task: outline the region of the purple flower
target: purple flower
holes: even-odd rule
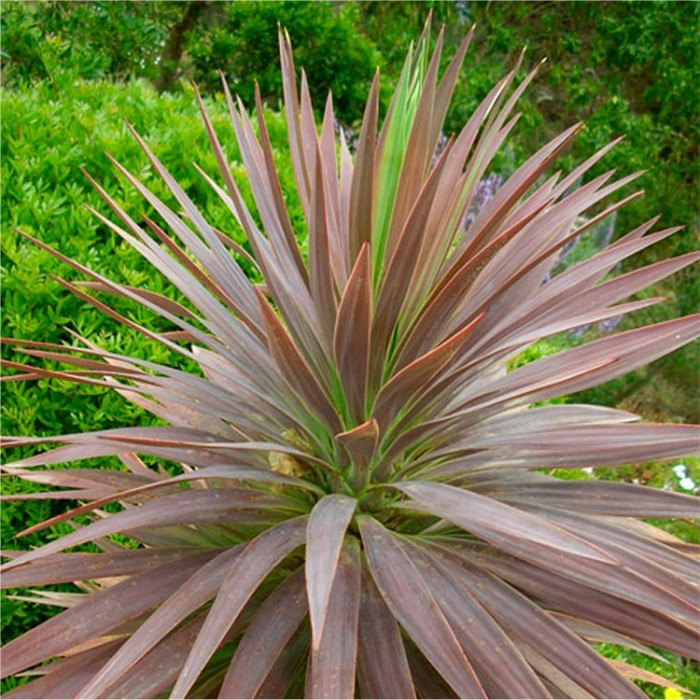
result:
[[[466,214],[463,221],[463,228],[466,229],[472,225],[478,216],[494,197],[499,188],[501,187],[504,181],[502,176],[494,172],[478,182],[467,208]]]
[[[444,150],[448,142],[448,139],[444,133],[445,132],[440,132],[434,155],[433,156],[431,162],[431,167],[434,166],[440,156]]]
[[[622,319],[622,315],[619,315],[600,322],[598,324],[599,329],[604,333],[610,333],[618,326]]]
[[[345,127],[335,116],[333,120],[335,134],[338,136],[342,133],[350,153],[354,153],[357,145],[358,137],[354,130],[348,127]]]

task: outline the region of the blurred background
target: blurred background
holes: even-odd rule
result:
[[[295,47],[297,67],[306,69],[315,106],[320,110],[330,89],[339,121],[350,130],[360,121],[369,83],[377,65],[382,75],[382,106],[385,110],[408,43],[417,37],[430,9],[436,26],[445,24],[446,57],[473,23],[477,31],[446,124],[447,135],[457,129],[527,45],[523,74],[544,57],[548,59],[520,105],[522,116],[513,137],[494,161],[494,176],[506,177],[526,155],[574,122],[585,121],[586,129],[558,166],[566,170],[619,134],[626,137],[590,176],[615,167],[620,175],[647,169],[637,183],[646,195],[620,211],[611,233],[614,238],[655,215],[661,215],[660,226],[683,225],[685,230],[646,254],[658,258],[694,249],[700,225],[698,151],[700,140],[700,3],[686,2],[341,2],[111,2],[98,0],[90,2],[2,2],[3,172],[5,183],[5,223],[45,232],[50,216],[89,191],[76,166],[108,171],[101,149],[110,146],[115,157],[134,147],[125,139],[114,149],[123,116],[164,146],[176,175],[195,180],[189,164],[203,135],[186,133],[195,111],[189,83],[196,82],[204,94],[216,101],[222,72],[247,105],[252,105],[255,78],[269,109],[279,111],[281,98],[276,31],[278,23],[288,29]],[[700,380],[690,349],[675,354],[629,382],[621,382],[597,401],[619,403],[636,394],[642,413],[699,422],[700,405],[695,396]],[[692,268],[654,292],[668,297],[668,303],[645,313],[654,320],[695,311],[700,301],[700,282]],[[194,142],[192,152],[178,156],[188,139]],[[7,317],[6,330],[14,330],[15,320]]]
[[[695,249],[700,228],[698,150],[700,142],[700,3],[665,0],[654,2],[407,2],[212,2],[205,0],[186,2],[32,2],[3,0],[1,8],[2,133],[1,138],[2,211],[3,335],[55,342],[70,341],[66,326],[109,348],[167,363],[172,358],[71,295],[51,278],[73,273],[12,231],[18,226],[93,269],[119,281],[174,295],[139,257],[82,207],[85,202],[106,213],[99,197],[78,170],[85,167],[134,218],[150,210],[115,173],[105,150],[151,187],[156,195],[171,201],[122,121],[131,122],[215,226],[242,240],[228,216],[191,164],[195,161],[210,173],[216,170],[190,85],[196,81],[234,164],[236,153],[221,93],[220,70],[248,106],[253,105],[253,79],[259,83],[292,220],[302,240],[304,221],[294,195],[281,104],[276,26],[286,26],[295,48],[296,67],[306,70],[315,107],[322,111],[327,92],[332,91],[337,118],[351,140],[357,128],[376,66],[381,74],[381,109],[385,111],[410,40],[416,40],[431,9],[434,29],[444,24],[446,60],[473,23],[477,29],[446,121],[446,136],[457,130],[527,45],[522,77],[545,56],[548,60],[520,103],[521,119],[483,184],[486,197],[528,156],[569,125],[584,120],[585,128],[571,150],[555,166],[566,171],[619,135],[626,137],[590,174],[590,178],[614,168],[619,176],[647,169],[635,184],[646,192],[569,251],[563,266],[659,214],[657,229],[680,225],[684,229],[630,264],[649,262]],[[2,402],[3,433],[56,434],[153,421],[115,394],[62,382],[7,383]],[[570,399],[620,407],[657,422],[700,422],[698,345],[679,350],[644,369]],[[700,278],[693,267],[643,294],[667,298],[666,302],[621,321],[616,330],[696,312],[700,303]],[[630,465],[607,476],[692,492],[700,481],[697,459],[672,464]],[[49,517],[55,505],[35,502],[2,508],[3,539],[7,542],[28,523]],[[524,362],[612,331],[598,325],[539,343],[522,358]],[[3,624],[9,639],[44,613],[17,600],[4,603]],[[131,314],[139,322],[154,323],[146,311]],[[110,300],[120,312],[128,309],[120,300]],[[2,356],[18,359],[6,345]]]

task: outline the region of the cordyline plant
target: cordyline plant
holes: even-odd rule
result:
[[[94,184],[123,224],[96,215],[169,279],[189,305],[113,282],[35,241],[91,280],[82,286],[62,284],[122,323],[199,365],[201,375],[106,351],[78,336],[74,347],[12,339],[27,354],[74,365],[72,371],[52,371],[12,362],[16,378],[58,377],[111,388],[168,423],[160,427],[132,427],[47,438],[8,437],[7,446],[63,445],[5,466],[5,473],[67,489],[40,496],[87,502],[24,532],[70,521],[75,531],[29,552],[8,551],[2,585],[16,588],[77,581],[84,593],[39,595],[68,609],[4,646],[2,676],[33,669],[36,678],[7,697],[386,697],[645,697],[631,679],[664,680],[596,653],[599,640],[655,654],[649,645],[694,658],[698,650],[694,549],[639,518],[686,518],[697,513],[693,497],[628,484],[557,479],[551,470],[615,465],[687,455],[698,446],[693,426],[636,423],[637,417],[615,409],[546,401],[607,381],[670,352],[697,335],[699,314],[616,334],[512,369],[512,360],[539,339],[653,305],[660,299],[624,300],[699,258],[692,253],[609,278],[619,262],[674,233],[675,228],[649,234],[653,220],[543,283],[563,247],[636,194],[573,226],[589,210],[635,177],[612,181],[610,172],[572,190],[573,184],[608,152],[612,143],[564,177],[542,175],[580,130],[574,125],[537,152],[510,177],[464,232],[459,226],[490,161],[518,119],[510,113],[535,71],[515,86],[516,66],[486,97],[465,126],[431,162],[471,32],[441,77],[437,76],[442,33],[430,58],[427,30],[406,59],[389,111],[378,130],[378,79],[372,84],[354,160],[336,137],[330,98],[320,128],[315,124],[306,77],[298,93],[289,39],[280,35],[285,108],[296,185],[308,228],[308,256],[302,255],[285,206],[259,97],[254,122],[226,89],[230,116],[257,211],[248,209],[200,99],[204,119],[224,185],[206,176],[248,238],[252,255],[213,228],[139,137],[134,135],[179,204],[176,213],[117,163],[118,170],[143,195],[173,234],[147,217],[142,227]],[[118,314],[94,295],[107,292],[135,301],[171,323],[173,332],[156,333]],[[116,454],[125,470],[34,468]],[[181,474],[148,468],[136,454],[179,463]],[[238,264],[243,258],[258,271],[263,283],[252,283]],[[101,553],[64,550],[91,542]]]

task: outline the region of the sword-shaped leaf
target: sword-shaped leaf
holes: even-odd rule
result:
[[[221,697],[236,698],[250,698],[257,697],[269,673],[301,624],[308,611],[306,600],[303,569],[300,568],[284,580],[273,593],[269,595],[252,618],[227,670],[220,692]]]
[[[337,494],[331,494],[325,496],[318,501],[312,510],[308,520],[306,540],[306,583],[312,632],[312,650],[317,651],[321,642],[325,625],[328,618],[331,593],[337,573],[341,551],[345,534],[357,504],[355,500],[349,497]]]
[[[379,425],[388,426],[392,421],[400,408],[406,405],[415,395],[426,387],[430,382],[456,355],[465,341],[473,331],[483,316],[483,313],[456,333],[432,350],[400,370],[382,387],[375,401],[373,408],[373,415]]]
[[[73,654],[69,657],[53,663],[40,667],[42,674],[24,685],[18,686],[2,696],[6,698],[33,700],[40,697],[53,698],[74,698],[86,681],[94,672],[95,667],[107,661],[118,648],[122,641],[121,638],[85,651]]]
[[[411,497],[421,509],[431,514],[448,520],[503,550],[529,561],[541,562],[558,569],[565,560],[568,571],[575,567],[583,572],[595,562],[607,563],[615,560],[601,549],[593,546],[547,521],[520,510],[475,493],[444,484],[414,481],[397,483],[392,486]]]
[[[692,518],[698,515],[698,503],[696,497],[623,482],[612,482],[588,480],[584,481],[555,479],[541,474],[520,472],[517,476],[511,477],[502,476],[484,487],[474,486],[479,492],[508,502],[541,504],[556,503],[559,508],[585,513],[610,516],[656,518]]]
[[[128,675],[111,687],[108,696],[123,698],[139,698],[154,697],[165,692],[174,682],[203,622],[203,616],[196,616],[174,631],[138,661],[132,668]],[[158,674],[154,673],[153,669],[158,669]],[[81,683],[80,688],[84,687],[85,683]]]
[[[23,233],[25,238],[88,279],[87,283],[51,278],[132,335],[157,343],[184,369],[105,350],[69,329],[74,345],[6,340],[25,355],[69,369],[34,367],[23,357],[1,363],[12,372],[3,382],[56,378],[112,391],[161,423],[56,436],[8,437],[2,441],[16,452],[1,474],[62,490],[18,494],[20,500],[84,501],[22,531],[23,536],[67,522],[75,531],[30,551],[5,550],[3,586],[77,583],[80,593],[35,590],[17,599],[56,606],[66,611],[7,645],[1,661],[6,674],[32,667],[37,679],[11,694],[17,697],[254,697],[639,697],[640,691],[626,677],[659,683],[660,678],[602,658],[592,645],[599,641],[650,653],[649,644],[689,657],[697,656],[697,549],[639,518],[696,515],[694,498],[623,483],[556,479],[542,470],[610,466],[695,453],[699,434],[694,426],[639,424],[632,413],[600,407],[531,404],[597,385],[662,356],[698,336],[700,314],[613,335],[528,363],[521,353],[542,339],[641,310],[663,300],[654,293],[629,298],[700,259],[694,252],[614,275],[627,258],[670,236],[675,229],[649,233],[656,220],[647,221],[577,265],[560,264],[581,235],[593,238],[599,223],[611,235],[612,215],[641,192],[600,205],[639,174],[616,179],[610,170],[581,183],[619,139],[565,173],[546,173],[581,128],[569,127],[494,186],[494,157],[519,119],[514,107],[540,66],[516,82],[524,57],[489,91],[463,128],[443,143],[440,133],[473,27],[439,79],[443,30],[430,53],[430,15],[415,49],[410,49],[379,133],[379,82],[375,74],[354,159],[328,97],[319,130],[306,74],[297,82],[289,36],[280,28],[279,39],[287,130],[297,193],[285,191],[275,163],[279,143],[267,127],[260,92],[256,85],[254,118],[222,82],[241,166],[233,170],[199,92],[195,91],[222,184],[194,166],[224,205],[237,240],[213,225],[140,137],[128,127],[179,208],[111,158],[117,170],[162,220],[137,223],[108,191],[88,177],[119,223],[90,208],[98,223],[143,257],[178,293],[119,284]],[[117,456],[123,470],[107,468],[51,468],[63,461]],[[286,203],[298,197],[303,215],[300,228]],[[102,554],[62,551],[89,543]],[[140,309],[133,319],[120,308],[135,301]],[[163,331],[151,329],[141,317],[155,317]],[[138,549],[111,540],[125,535]]]
[[[489,574],[463,560],[463,566],[455,570],[452,579],[455,583],[468,589],[502,627],[509,630],[515,637],[533,647],[538,653],[562,672],[595,696],[622,697],[645,697],[637,688],[611,669],[605,660],[544,610],[521,593]]]
[[[491,556],[481,553],[477,564],[526,593],[532,598],[539,599],[555,609],[593,621],[653,646],[662,647],[682,656],[697,657],[697,630],[688,624],[670,617],[658,611],[598,591],[591,587],[561,576],[553,571],[502,556]],[[590,582],[595,584],[595,577]]]
[[[245,605],[266,576],[288,555],[304,541],[307,517],[303,517],[283,522],[267,530],[254,539],[245,547],[226,573],[226,577],[220,588],[194,645],[171,692],[172,698],[183,697],[188,692],[238,616]]]
[[[155,608],[177,589],[186,578],[212,558],[215,552],[210,550],[187,555],[152,569],[141,572],[104,591],[87,596],[83,602],[48,620],[5,645],[3,649],[2,678],[12,675],[68,650],[77,645],[114,629]]]
[[[92,698],[102,694],[109,689],[135,665],[143,659],[175,628],[206,603],[215,597],[231,567],[240,557],[243,545],[222,551],[186,578],[176,590],[164,600],[151,616],[130,637],[114,656],[101,668],[81,691],[79,697]],[[181,663],[177,673],[183,669]]]
[[[374,196],[376,145],[376,133],[378,113],[378,87],[379,77],[376,73],[370,91],[360,133],[349,196],[349,216],[347,245],[350,261],[354,264],[365,243],[373,243],[373,219],[375,203]]]
[[[522,403],[539,401],[582,390],[613,378],[649,362],[694,339],[700,330],[700,313],[606,337],[532,362],[491,383],[488,396],[484,401],[475,400],[482,410],[490,404]]]
[[[340,379],[351,414],[355,422],[365,422],[365,405],[370,357],[371,303],[371,280],[369,248],[365,242],[361,247],[339,305],[334,335],[334,354]]]
[[[311,177],[304,156],[301,128],[300,110],[291,44],[288,34],[280,26],[279,35],[280,59],[285,112],[292,163],[298,191],[304,211],[309,219],[311,193]]]
[[[135,532],[145,528],[165,527],[173,525],[248,522],[267,522],[273,515],[265,515],[265,508],[276,508],[280,503],[277,497],[250,490],[215,489],[209,490],[197,490],[189,489],[176,494],[166,496],[137,507],[132,507],[86,526],[61,538],[54,540],[11,561],[3,567],[9,569],[40,558],[95,539],[120,532]]]
[[[317,414],[328,428],[335,432],[339,432],[340,428],[339,420],[336,412],[318,381],[293,343],[284,327],[265,298],[258,292],[260,305],[268,341],[269,350],[280,371],[287,380],[292,388]]]
[[[668,688],[672,688],[680,692],[691,695],[694,693],[688,689],[647,670],[633,665],[618,659],[607,659],[608,663],[622,675],[630,679],[638,680]]]
[[[511,640],[506,630],[493,619],[461,582],[459,570],[445,562],[437,548],[414,546],[410,548],[417,560],[423,563],[420,569],[426,583],[435,596],[467,655],[485,680],[490,696],[517,698],[547,697],[547,691]]]
[[[139,574],[146,570],[155,568],[168,563],[178,561],[193,553],[187,548],[147,548],[149,549],[129,550],[99,554],[75,553],[48,555],[40,560],[5,572],[0,579],[0,587],[5,588],[13,588],[98,579],[108,577],[115,577]],[[7,552],[2,552],[5,557]]]
[[[365,563],[362,572],[362,585],[358,637],[358,678],[359,686],[364,697],[379,698],[415,698],[416,694],[409,665],[399,627],[390,610],[384,602]],[[377,644],[377,640],[382,640],[382,644]]]
[[[401,539],[389,531],[373,518],[366,516],[357,516],[370,572],[386,604],[403,627],[430,662],[460,697],[487,697],[468,659],[433,594],[426,584]]]
[[[319,147],[319,153],[317,159],[311,205],[312,216],[309,226],[309,264],[310,292],[322,323],[327,347],[331,347],[337,312],[337,302],[334,284],[331,246],[328,225],[328,221],[330,214],[327,210],[327,198],[322,167],[322,157]]]
[[[355,689],[360,598],[361,557],[359,541],[354,537],[347,537],[342,544],[330,593],[326,617],[318,642],[314,639],[312,645],[308,683],[310,687],[310,698],[335,698],[352,700],[355,696]]]

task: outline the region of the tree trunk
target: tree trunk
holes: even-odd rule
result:
[[[193,28],[200,16],[209,4],[209,0],[194,0],[188,3],[182,17],[171,27],[160,58],[160,72],[155,82],[157,90],[161,92],[172,89],[176,81],[178,68],[182,57],[185,34]]]

